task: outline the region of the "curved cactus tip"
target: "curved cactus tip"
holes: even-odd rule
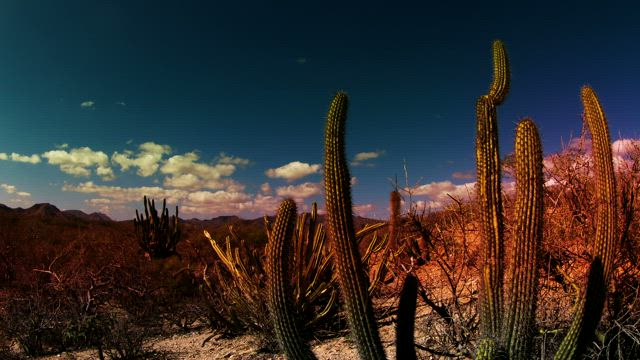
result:
[[[510,78],[509,63],[504,43],[500,40],[494,40],[493,45],[493,62],[494,74],[493,81],[488,94],[495,105],[501,104],[506,98],[510,84]]]

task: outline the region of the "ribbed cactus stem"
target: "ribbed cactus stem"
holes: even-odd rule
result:
[[[405,278],[398,306],[398,314],[396,326],[396,359],[401,360],[413,360],[417,358],[414,341],[414,330],[418,284],[418,280],[413,274],[408,274]]]
[[[325,136],[325,186],[326,208],[334,262],[336,266],[340,288],[347,308],[349,324],[357,343],[359,354],[362,359],[385,359],[385,354],[379,336],[371,302],[367,291],[368,285],[358,251],[353,223],[350,184],[351,179],[345,155],[345,127],[348,104],[348,99],[345,93],[340,92],[332,100],[327,117]]]
[[[288,359],[317,359],[308,345],[302,340],[301,331],[296,320],[291,297],[290,275],[288,271],[291,259],[292,238],[294,233],[296,218],[296,203],[290,199],[286,199],[281,204],[274,224],[271,230],[267,251],[268,302],[277,338],[282,349]]]
[[[482,277],[482,287],[480,309],[481,314],[482,330],[485,337],[497,338],[501,326],[503,270],[504,256],[501,187],[501,174],[499,154],[496,107],[487,95],[479,97],[476,108],[477,124],[476,155],[477,159],[477,187],[478,199],[481,210],[481,229],[484,242]]]
[[[510,84],[510,77],[508,57],[503,43],[499,40],[494,40],[493,45],[494,75],[492,84],[489,91],[488,95],[496,106],[500,104],[506,99]]]
[[[516,169],[516,204],[515,213],[516,223],[514,240],[513,261],[510,271],[509,298],[511,302],[507,312],[505,333],[505,345],[508,350],[510,359],[529,359],[531,353],[530,348],[533,328],[535,324],[535,318],[537,275],[537,258],[542,236],[543,210],[543,168],[542,149],[539,134],[533,121],[529,119],[523,119],[518,125],[516,133],[515,149]]]
[[[394,252],[398,246],[397,240],[398,224],[400,217],[401,198],[400,193],[396,190],[390,192],[390,205],[389,228],[389,240],[391,243],[391,248]]]
[[[594,259],[591,266],[587,290],[579,306],[574,320],[555,357],[556,360],[575,359],[582,355],[591,341],[602,313],[607,286],[612,267],[616,244],[617,209],[615,181],[609,133],[605,115],[594,91],[589,86],[584,86],[581,91],[581,96],[584,108],[584,120],[587,124],[592,138],[592,148],[595,167],[597,208],[596,213],[596,230],[593,249],[593,255]]]

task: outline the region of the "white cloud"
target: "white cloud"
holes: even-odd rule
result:
[[[4,183],[0,184],[0,189],[4,190],[7,194],[18,196],[18,198],[11,199],[8,201],[15,203],[19,203],[24,200],[24,198],[30,197],[31,193],[26,192],[22,191],[18,191],[16,186],[8,184]]]
[[[272,189],[269,183],[268,182],[264,182],[266,183],[261,184],[260,189],[262,193],[266,195],[271,194],[272,190]]]
[[[94,109],[95,107],[95,102],[91,100],[86,100],[88,101],[83,101],[80,105],[81,108],[88,109]]]
[[[371,213],[375,211],[375,205],[371,204],[362,204],[360,205],[354,205],[353,208],[353,213],[359,216],[364,217],[371,216]]]
[[[143,177],[148,177],[154,174],[158,169],[163,156],[171,153],[171,147],[167,145],[162,145],[151,142],[145,142],[139,146],[139,150],[137,154],[134,155],[132,151],[126,151],[122,153],[115,152],[111,157],[111,161],[119,165],[122,172],[125,171],[132,167],[138,167],[137,174]]]
[[[289,181],[294,181],[309,175],[320,172],[321,166],[318,164],[313,164],[303,163],[299,161],[294,161],[287,164],[277,168],[273,169],[268,169],[265,173],[268,177],[273,178],[281,178],[285,179]]]
[[[212,165],[197,162],[199,156],[193,152],[180,155],[176,155],[168,159],[159,170],[164,174],[170,175],[165,178],[164,185],[168,187],[173,187],[182,189],[197,190],[206,188],[215,190],[232,187],[237,190],[245,187],[230,179],[222,179],[231,175],[236,171],[236,165],[232,164],[224,164],[220,163]]]
[[[350,182],[351,186],[357,185],[359,182],[358,178],[354,176],[352,176]]]
[[[296,199],[305,199],[322,193],[322,187],[321,183],[316,183],[306,182],[298,185],[292,185],[281,187],[276,188],[276,194],[282,197],[290,197]]]
[[[6,184],[2,183],[4,184],[0,184],[0,188],[2,188],[6,193],[10,194],[14,194],[16,191],[16,187],[13,185]]]
[[[112,170],[109,165],[109,159],[108,155],[101,151],[93,151],[90,147],[73,148],[69,151],[63,150],[51,150],[41,155],[48,159],[48,163],[52,165],[58,165],[61,171],[74,176],[83,177],[87,177],[91,175],[91,168],[96,168],[96,174],[104,180],[113,180],[115,177]]]
[[[378,158],[386,152],[382,150],[377,150],[379,151],[365,152],[357,153],[354,157],[351,163],[351,164],[355,166],[364,165],[363,163],[369,160],[372,160]]]
[[[250,160],[237,157],[225,154],[224,152],[221,152],[218,157],[217,162],[220,164],[231,164],[241,166],[246,166],[250,164]]]
[[[423,195],[427,196],[430,201],[429,203],[423,203],[433,207],[439,207],[450,201],[449,195],[457,199],[468,200],[474,192],[475,182],[471,182],[458,185],[454,184],[450,181],[441,181],[422,185],[411,189],[412,195],[417,196]]]
[[[476,175],[473,171],[467,171],[463,172],[457,171],[452,174],[452,177],[453,179],[464,180],[474,179]]]
[[[28,156],[30,155],[22,155],[14,152],[9,155],[5,153],[0,153],[0,160],[10,160],[16,162],[28,163],[33,164],[37,164],[41,162],[41,159],[39,155],[35,154]]]

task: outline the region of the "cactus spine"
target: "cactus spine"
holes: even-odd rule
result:
[[[574,320],[555,357],[556,360],[574,359],[582,354],[592,339],[603,309],[606,290],[613,264],[613,257],[615,253],[617,214],[616,192],[610,138],[605,115],[594,91],[589,86],[585,86],[580,90],[584,108],[584,120],[587,124],[592,137],[592,148],[595,167],[597,207],[596,216],[596,229],[593,250],[593,257],[586,291],[581,300]]]
[[[292,241],[296,220],[296,204],[292,199],[286,199],[281,204],[274,225],[270,232],[267,256],[267,269],[269,278],[268,287],[268,302],[278,341],[288,359],[317,359],[309,347],[302,339],[301,332],[295,318],[291,297],[292,292],[289,285],[290,277],[288,273],[288,266],[291,255]]]
[[[497,338],[502,324],[501,314],[503,298],[504,251],[501,188],[501,173],[499,156],[497,119],[496,106],[505,100],[509,86],[509,75],[508,62],[504,45],[499,41],[495,41],[493,45],[494,53],[494,80],[488,95],[484,95],[479,98],[476,105],[477,127],[477,137],[476,144],[478,197],[482,210],[482,234],[485,242],[483,255],[482,282],[482,297],[480,307],[482,326],[484,337]]]
[[[510,271],[509,298],[510,302],[507,312],[505,335],[505,343],[511,359],[525,359],[529,357],[532,331],[535,324],[536,288],[538,275],[537,270],[537,256],[539,251],[542,235],[543,213],[543,189],[542,148],[538,132],[532,120],[524,119],[518,125],[516,133],[515,149],[516,165],[516,185],[517,193],[515,214],[516,222],[514,238],[513,261]]]
[[[384,359],[385,355],[378,332],[371,302],[367,291],[368,287],[358,251],[353,223],[349,171],[345,155],[345,127],[348,104],[348,99],[345,93],[339,92],[332,101],[328,112],[325,133],[325,188],[326,206],[334,263],[336,267],[340,286],[348,312],[348,318],[351,329],[357,342],[359,354],[362,359]]]

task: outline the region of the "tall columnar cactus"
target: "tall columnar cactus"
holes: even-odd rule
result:
[[[596,229],[593,250],[593,257],[586,291],[579,304],[577,312],[573,322],[555,357],[556,360],[574,359],[582,354],[592,339],[603,309],[607,286],[612,270],[616,244],[617,209],[615,181],[609,133],[605,115],[594,91],[589,86],[584,86],[581,91],[581,96],[584,108],[584,120],[587,124],[592,137],[592,148],[595,166],[597,211],[596,212]]]
[[[345,128],[348,104],[348,99],[346,93],[340,92],[332,100],[327,117],[325,136],[325,196],[330,238],[332,242],[333,261],[336,266],[340,286],[348,312],[348,318],[351,329],[356,340],[360,356],[364,359],[384,359],[385,355],[375,321],[372,304],[367,292],[368,286],[358,251],[353,223],[350,184],[351,179],[345,155]]]
[[[536,262],[542,232],[543,198],[542,152],[539,137],[534,123],[527,118],[518,125],[516,140],[516,221],[512,264],[509,276],[509,308],[504,312],[503,298],[504,256],[500,166],[498,144],[496,106],[504,100],[509,79],[506,54],[501,43],[495,42],[494,47],[494,82],[488,94],[481,96],[477,103],[477,149],[478,199],[480,204],[484,250],[480,307],[483,335],[476,355],[476,359],[492,359],[506,357],[510,359],[524,359],[530,357],[530,348],[535,317],[537,275]],[[560,359],[574,359],[582,354],[590,342],[600,318],[606,292],[606,287],[612,268],[615,245],[616,207],[615,185],[609,135],[603,111],[592,89],[584,86],[581,93],[585,111],[584,118],[592,134],[594,159],[596,167],[598,209],[592,262],[586,291],[580,301],[576,317],[555,358]]]
[[[291,257],[292,241],[296,220],[296,204],[292,199],[286,199],[281,204],[275,222],[271,230],[267,251],[267,269],[269,278],[268,287],[268,302],[277,338],[283,349],[288,359],[317,359],[309,347],[302,339],[301,331],[296,319],[291,298],[292,294],[288,266]]]
[[[389,240],[391,243],[391,247],[392,251],[396,251],[398,246],[397,239],[398,233],[398,229],[400,217],[401,197],[399,191],[396,189],[390,192],[390,204],[389,227]]]
[[[541,243],[543,219],[543,188],[542,149],[540,139],[535,125],[531,119],[524,119],[518,125],[516,132],[515,150],[516,170],[516,197],[514,242],[513,251],[513,259],[509,277],[509,298],[511,302],[508,307],[504,332],[505,344],[511,359],[526,359],[530,357],[531,335],[535,325],[536,289],[538,275],[537,268],[537,257]]]
[[[170,218],[168,209],[166,207],[166,200],[164,198],[160,217],[155,207],[155,200],[150,200],[144,195],[144,216],[136,210],[136,217],[134,220],[134,228],[141,248],[153,258],[166,258],[176,253],[176,247],[181,238],[181,233],[179,225],[178,210],[178,206],[176,206],[176,211],[174,216]]]

